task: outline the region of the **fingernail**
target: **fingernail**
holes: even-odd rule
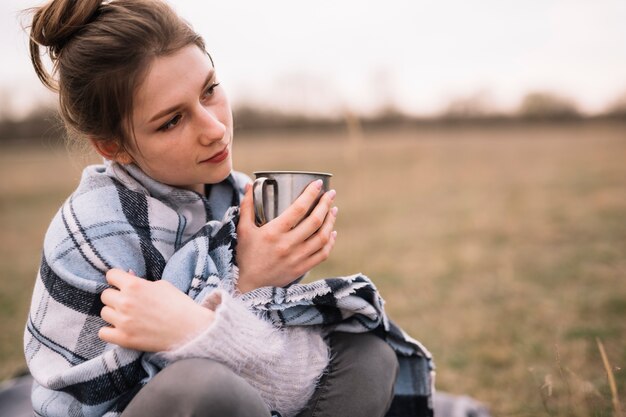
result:
[[[136,275],[134,271],[131,269],[129,269],[128,272],[130,275],[134,275],[134,276]]]
[[[336,217],[339,209],[336,206],[331,209],[331,214]]]
[[[323,181],[320,179],[319,179],[315,181],[315,185],[318,190],[321,189],[322,185],[323,185]]]
[[[329,196],[332,201],[335,198],[336,194],[336,190],[333,189],[333,190],[328,191]]]
[[[337,231],[333,231],[332,234],[331,233],[333,239],[336,239],[337,235]]]

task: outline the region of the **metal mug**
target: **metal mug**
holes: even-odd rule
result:
[[[277,217],[288,208],[310,183],[320,179],[322,180],[322,186],[318,196],[306,214],[307,217],[317,204],[324,193],[329,190],[330,180],[332,174],[316,172],[292,171],[258,171],[253,173],[256,178],[253,184],[253,196],[255,212],[255,221],[258,227],[272,220]]]

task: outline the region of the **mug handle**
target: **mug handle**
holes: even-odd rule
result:
[[[265,177],[260,177],[255,180],[253,184],[253,200],[255,215],[255,222],[257,226],[261,226],[267,223],[267,219],[263,205],[265,191],[268,185],[267,181],[274,182],[270,179]]]

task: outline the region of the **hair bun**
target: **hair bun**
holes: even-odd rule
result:
[[[51,59],[56,58],[62,49],[73,36],[77,32],[94,19],[102,2],[101,0],[53,0],[48,3],[36,9],[32,22],[31,33],[31,39],[41,45],[49,48]]]
[[[30,56],[36,72],[41,81],[49,88],[56,89],[56,84],[52,76],[46,70],[41,60],[40,46],[47,47],[51,61],[56,61],[63,48],[74,35],[86,25],[95,19],[103,0],[53,0],[43,6],[34,8],[32,23],[30,30]]]

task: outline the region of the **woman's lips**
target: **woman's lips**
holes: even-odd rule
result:
[[[210,158],[201,161],[201,163],[219,163],[223,161],[228,157],[229,153],[228,146],[227,146],[220,152],[216,154]]]

